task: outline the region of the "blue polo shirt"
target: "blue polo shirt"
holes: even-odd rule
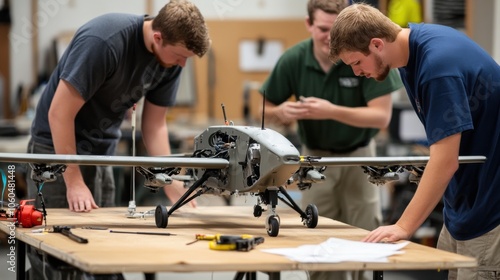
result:
[[[482,155],[488,157],[485,164],[462,164],[452,178],[444,195],[444,222],[452,236],[458,240],[468,240],[482,235],[500,225],[500,147],[500,66],[484,50],[462,33],[452,28],[430,24],[410,24],[409,48],[410,54],[407,66],[399,69],[411,102],[426,131],[429,146],[442,139],[457,133],[462,133],[459,155]]]

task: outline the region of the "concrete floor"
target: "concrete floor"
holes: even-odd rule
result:
[[[236,272],[207,272],[205,273],[160,273],[156,274],[156,280],[211,280],[215,279],[226,280],[235,279]],[[446,279],[446,272],[428,271],[385,271],[383,277],[387,280],[415,280],[419,279],[432,280],[438,280]],[[5,239],[0,238],[0,268],[2,280],[11,280],[16,279],[16,275],[8,270],[9,266],[7,262],[8,260],[8,247]],[[310,278],[306,271],[283,271],[281,274],[281,279],[286,280],[306,280]],[[213,196],[204,196],[198,199],[198,205],[223,205],[226,203],[222,198]],[[254,202],[255,197],[248,197],[231,197],[231,204],[236,205],[249,205],[249,212]],[[125,280],[140,280],[145,279],[143,273],[124,273]],[[262,280],[270,279],[268,275],[260,272],[257,275],[257,279]],[[290,195],[298,202],[300,199],[300,192],[290,192]],[[156,205],[155,198],[142,205]],[[159,197],[152,194],[150,197]],[[29,268],[29,261],[27,260],[27,265]]]

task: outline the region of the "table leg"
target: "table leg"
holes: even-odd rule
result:
[[[246,280],[256,280],[256,272],[237,272],[234,278],[234,280],[243,280],[246,275]]]
[[[237,272],[237,274],[235,276],[234,280],[243,280],[243,279],[246,275],[246,280],[256,280],[257,278],[257,272]],[[269,280],[280,280],[280,272],[264,272],[269,275]]]
[[[17,262],[16,279],[18,280],[22,280],[26,279],[26,244],[22,241],[16,238],[17,244],[16,243]]]
[[[373,271],[373,280],[382,280],[383,278],[383,271]]]
[[[280,272],[269,272],[267,273],[269,276],[269,280],[280,280]]]

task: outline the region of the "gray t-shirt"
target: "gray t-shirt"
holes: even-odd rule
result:
[[[77,150],[78,154],[110,155],[114,153],[117,143],[121,136],[120,126],[128,109],[144,96],[147,100],[156,105],[163,106],[170,106],[174,104],[182,67],[178,66],[165,68],[160,65],[154,55],[146,49],[143,34],[143,23],[146,17],[126,14],[106,14],[89,21],[78,30],[53,72],[37,106],[35,118],[32,125],[31,132],[34,141],[45,145],[54,146],[48,120],[48,111],[60,79],[67,81],[80,93],[86,102],[77,115],[75,121],[75,130]]]

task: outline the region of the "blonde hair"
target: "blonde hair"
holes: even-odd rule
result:
[[[394,42],[398,34],[403,29],[393,22],[381,12],[377,9],[367,4],[360,3],[354,4],[344,9],[338,16],[330,31],[330,53],[329,58],[333,61],[337,61],[341,53],[345,51],[359,51],[366,55],[369,55],[369,46],[371,39],[376,38],[386,39],[389,42]]]
[[[198,56],[201,57],[207,52],[211,42],[208,34],[208,30],[203,16],[197,7],[192,3],[186,0],[172,0],[162,8],[152,22],[152,28],[156,31],[160,31],[164,44],[174,45],[179,43],[184,44],[186,48],[194,53]]]
[[[309,0],[307,4],[307,8],[309,19],[309,24],[313,25],[314,19],[314,14],[317,10],[321,10],[329,14],[334,14],[338,15],[347,5],[347,0]]]

